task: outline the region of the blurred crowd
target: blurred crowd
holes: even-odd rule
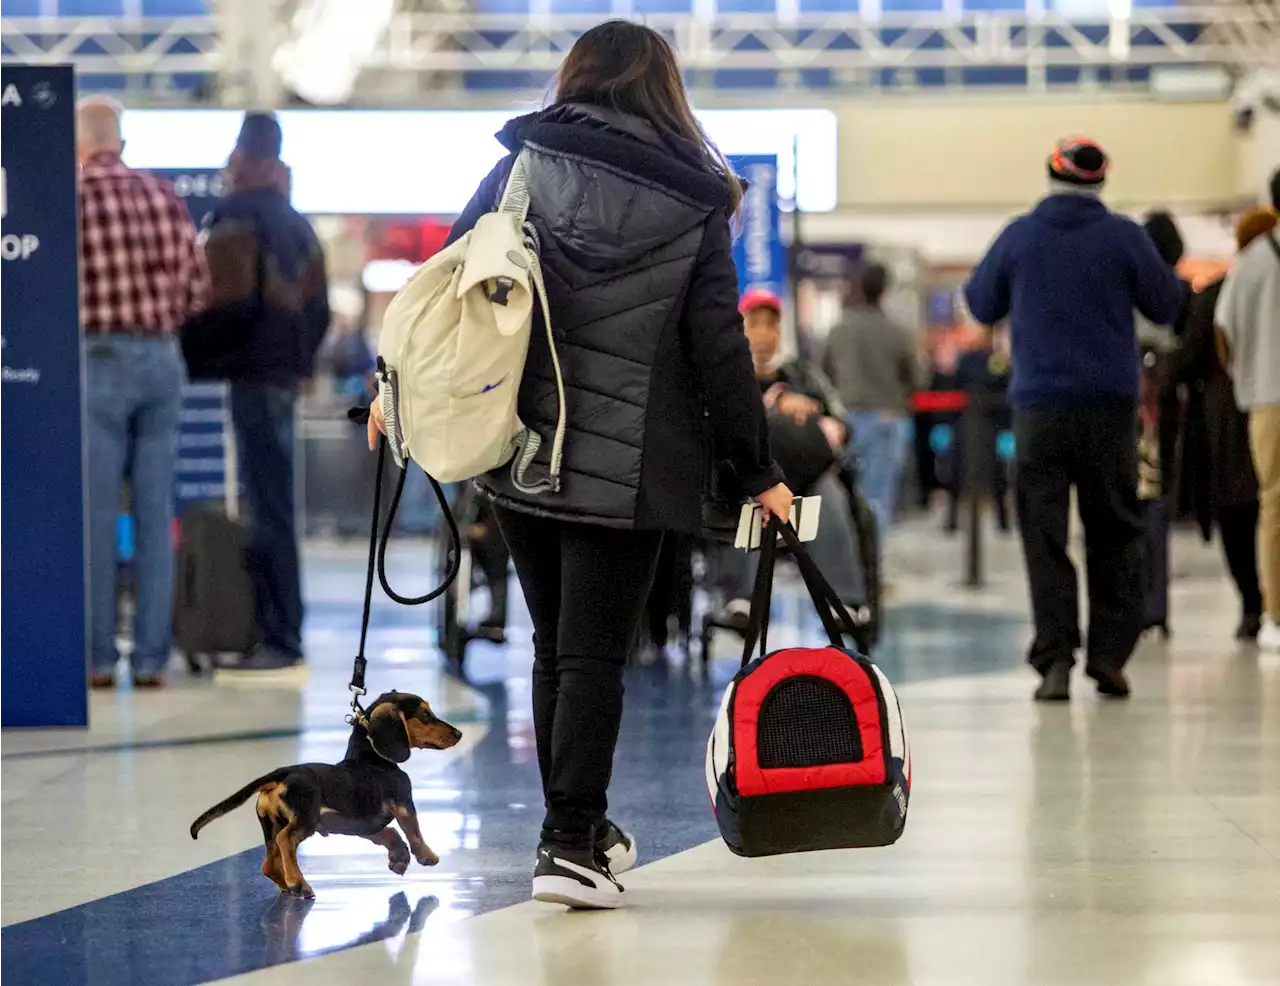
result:
[[[990,498],[1000,530],[1019,528],[1037,625],[1029,659],[1042,676],[1040,699],[1067,698],[1067,677],[1079,649],[1102,694],[1125,696],[1124,664],[1142,632],[1170,633],[1167,544],[1171,523],[1193,520],[1207,539],[1216,532],[1242,607],[1238,636],[1280,652],[1280,243],[1275,232],[1280,176],[1271,180],[1272,203],[1244,212],[1235,228],[1239,254],[1228,275],[1196,290],[1177,273],[1184,245],[1172,216],[1154,212],[1141,226],[1108,210],[1101,198],[1110,161],[1102,147],[1078,137],[1058,144],[1049,156],[1045,199],[1005,228],[964,285],[968,312],[988,329],[981,344],[948,365],[927,366],[916,331],[888,314],[891,274],[882,264],[864,264],[846,288],[842,314],[811,361],[784,353],[785,302],[771,290],[749,289],[739,301],[775,458],[795,493],[822,500],[822,526],[812,552],[837,593],[854,610],[878,607],[882,543],[892,527],[907,473],[925,495],[934,484],[948,493],[944,527],[955,531],[965,497]],[[161,685],[172,647],[175,573],[173,483],[183,382],[190,378],[228,381],[238,481],[243,485],[254,646],[219,661],[220,675],[296,673],[304,664],[295,477],[295,404],[320,361],[352,402],[365,398],[374,359],[367,326],[332,334],[323,252],[309,222],[291,207],[279,124],[271,114],[248,113],[226,166],[223,197],[198,230],[168,183],[123,165],[119,105],[92,97],[79,110],[82,306],[87,372],[93,685],[113,686],[119,664],[116,519],[122,488],[128,486],[136,534],[136,594],[130,674],[139,688]],[[743,627],[755,573],[751,555],[718,551],[708,584],[718,597],[717,620]],[[492,583],[503,583],[486,626],[490,639],[501,639],[506,617],[505,553],[485,512],[468,517]],[[1091,625],[1081,633],[1076,572],[1067,552],[1072,497],[1084,525]],[[674,546],[660,564],[674,566],[655,591],[674,610],[691,589],[691,551]],[[930,445],[942,427],[949,436],[944,470]],[[946,406],[920,396],[961,394]]]

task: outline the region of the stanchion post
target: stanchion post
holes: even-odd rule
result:
[[[970,588],[982,588],[985,584],[982,521],[982,501],[988,487],[986,477],[989,454],[985,442],[988,417],[982,392],[971,390],[962,417],[965,467],[962,478],[962,492],[967,498],[967,529],[964,585]]]

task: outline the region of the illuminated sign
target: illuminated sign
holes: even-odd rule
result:
[[[505,152],[493,136],[513,114],[499,111],[286,110],[278,114],[284,134],[283,159],[292,167],[292,201],[300,211],[312,214],[402,214],[454,215],[461,211],[481,180]],[[799,207],[810,212],[833,211],[837,201],[837,121],[830,109],[708,110],[698,117],[725,155],[767,155],[777,159],[777,192],[784,202],[794,197],[799,173]],[[132,167],[150,169],[215,169],[225,165],[243,119],[240,111],[217,109],[129,110],[124,114],[125,160]]]

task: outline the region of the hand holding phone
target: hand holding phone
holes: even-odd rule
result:
[[[777,516],[784,523],[789,521],[794,497],[789,488],[785,484],[780,483],[756,497],[757,502],[763,507],[765,523],[773,516]]]
[[[764,507],[760,502],[743,504],[735,539],[735,547],[742,550],[754,551],[759,549],[763,541],[763,533],[766,523]],[[809,542],[815,539],[818,531],[821,503],[821,496],[793,497],[789,523],[796,530],[799,541]]]

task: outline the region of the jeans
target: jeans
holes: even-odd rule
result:
[[[905,416],[882,411],[850,411],[847,418],[850,434],[849,451],[856,461],[851,464],[855,469],[861,491],[869,503],[876,518],[879,536],[886,537],[892,523],[901,474],[910,435],[910,422]]]
[[[171,651],[174,562],[172,534],[177,433],[185,372],[175,339],[145,338],[119,335],[86,337],[91,628],[91,653],[94,673],[109,673],[117,662],[117,520],[123,483],[128,478],[135,526],[135,563],[137,590],[132,668],[137,675],[162,674],[168,663]]]
[[[835,474],[828,472],[805,494],[821,496],[818,536],[808,546],[809,554],[844,603],[860,606],[868,602],[868,590],[853,522],[853,515],[848,493]],[[718,566],[718,586],[728,599],[750,599],[754,589],[757,555],[730,547],[722,550]]]
[[[1119,404],[1018,411],[1015,415],[1018,519],[1031,591],[1035,633],[1028,660],[1043,675],[1055,662],[1071,664],[1081,643],[1077,572],[1067,552],[1070,491],[1074,484],[1085,534],[1089,622],[1087,641],[1087,665],[1118,672],[1128,660],[1144,626],[1144,520],[1137,494],[1137,425],[1135,408]]]
[[[294,498],[294,417],[295,391],[290,387],[236,381],[230,387],[232,417],[238,446],[238,458],[249,527],[247,561],[254,587],[260,639],[265,647],[291,658],[301,658],[301,628],[303,617]]]
[[[534,626],[533,715],[538,758],[546,809],[541,838],[569,848],[588,847],[606,818],[607,792],[622,715],[624,667],[650,591],[663,540],[659,532],[618,530],[541,518],[495,506],[496,517],[509,548]]]

